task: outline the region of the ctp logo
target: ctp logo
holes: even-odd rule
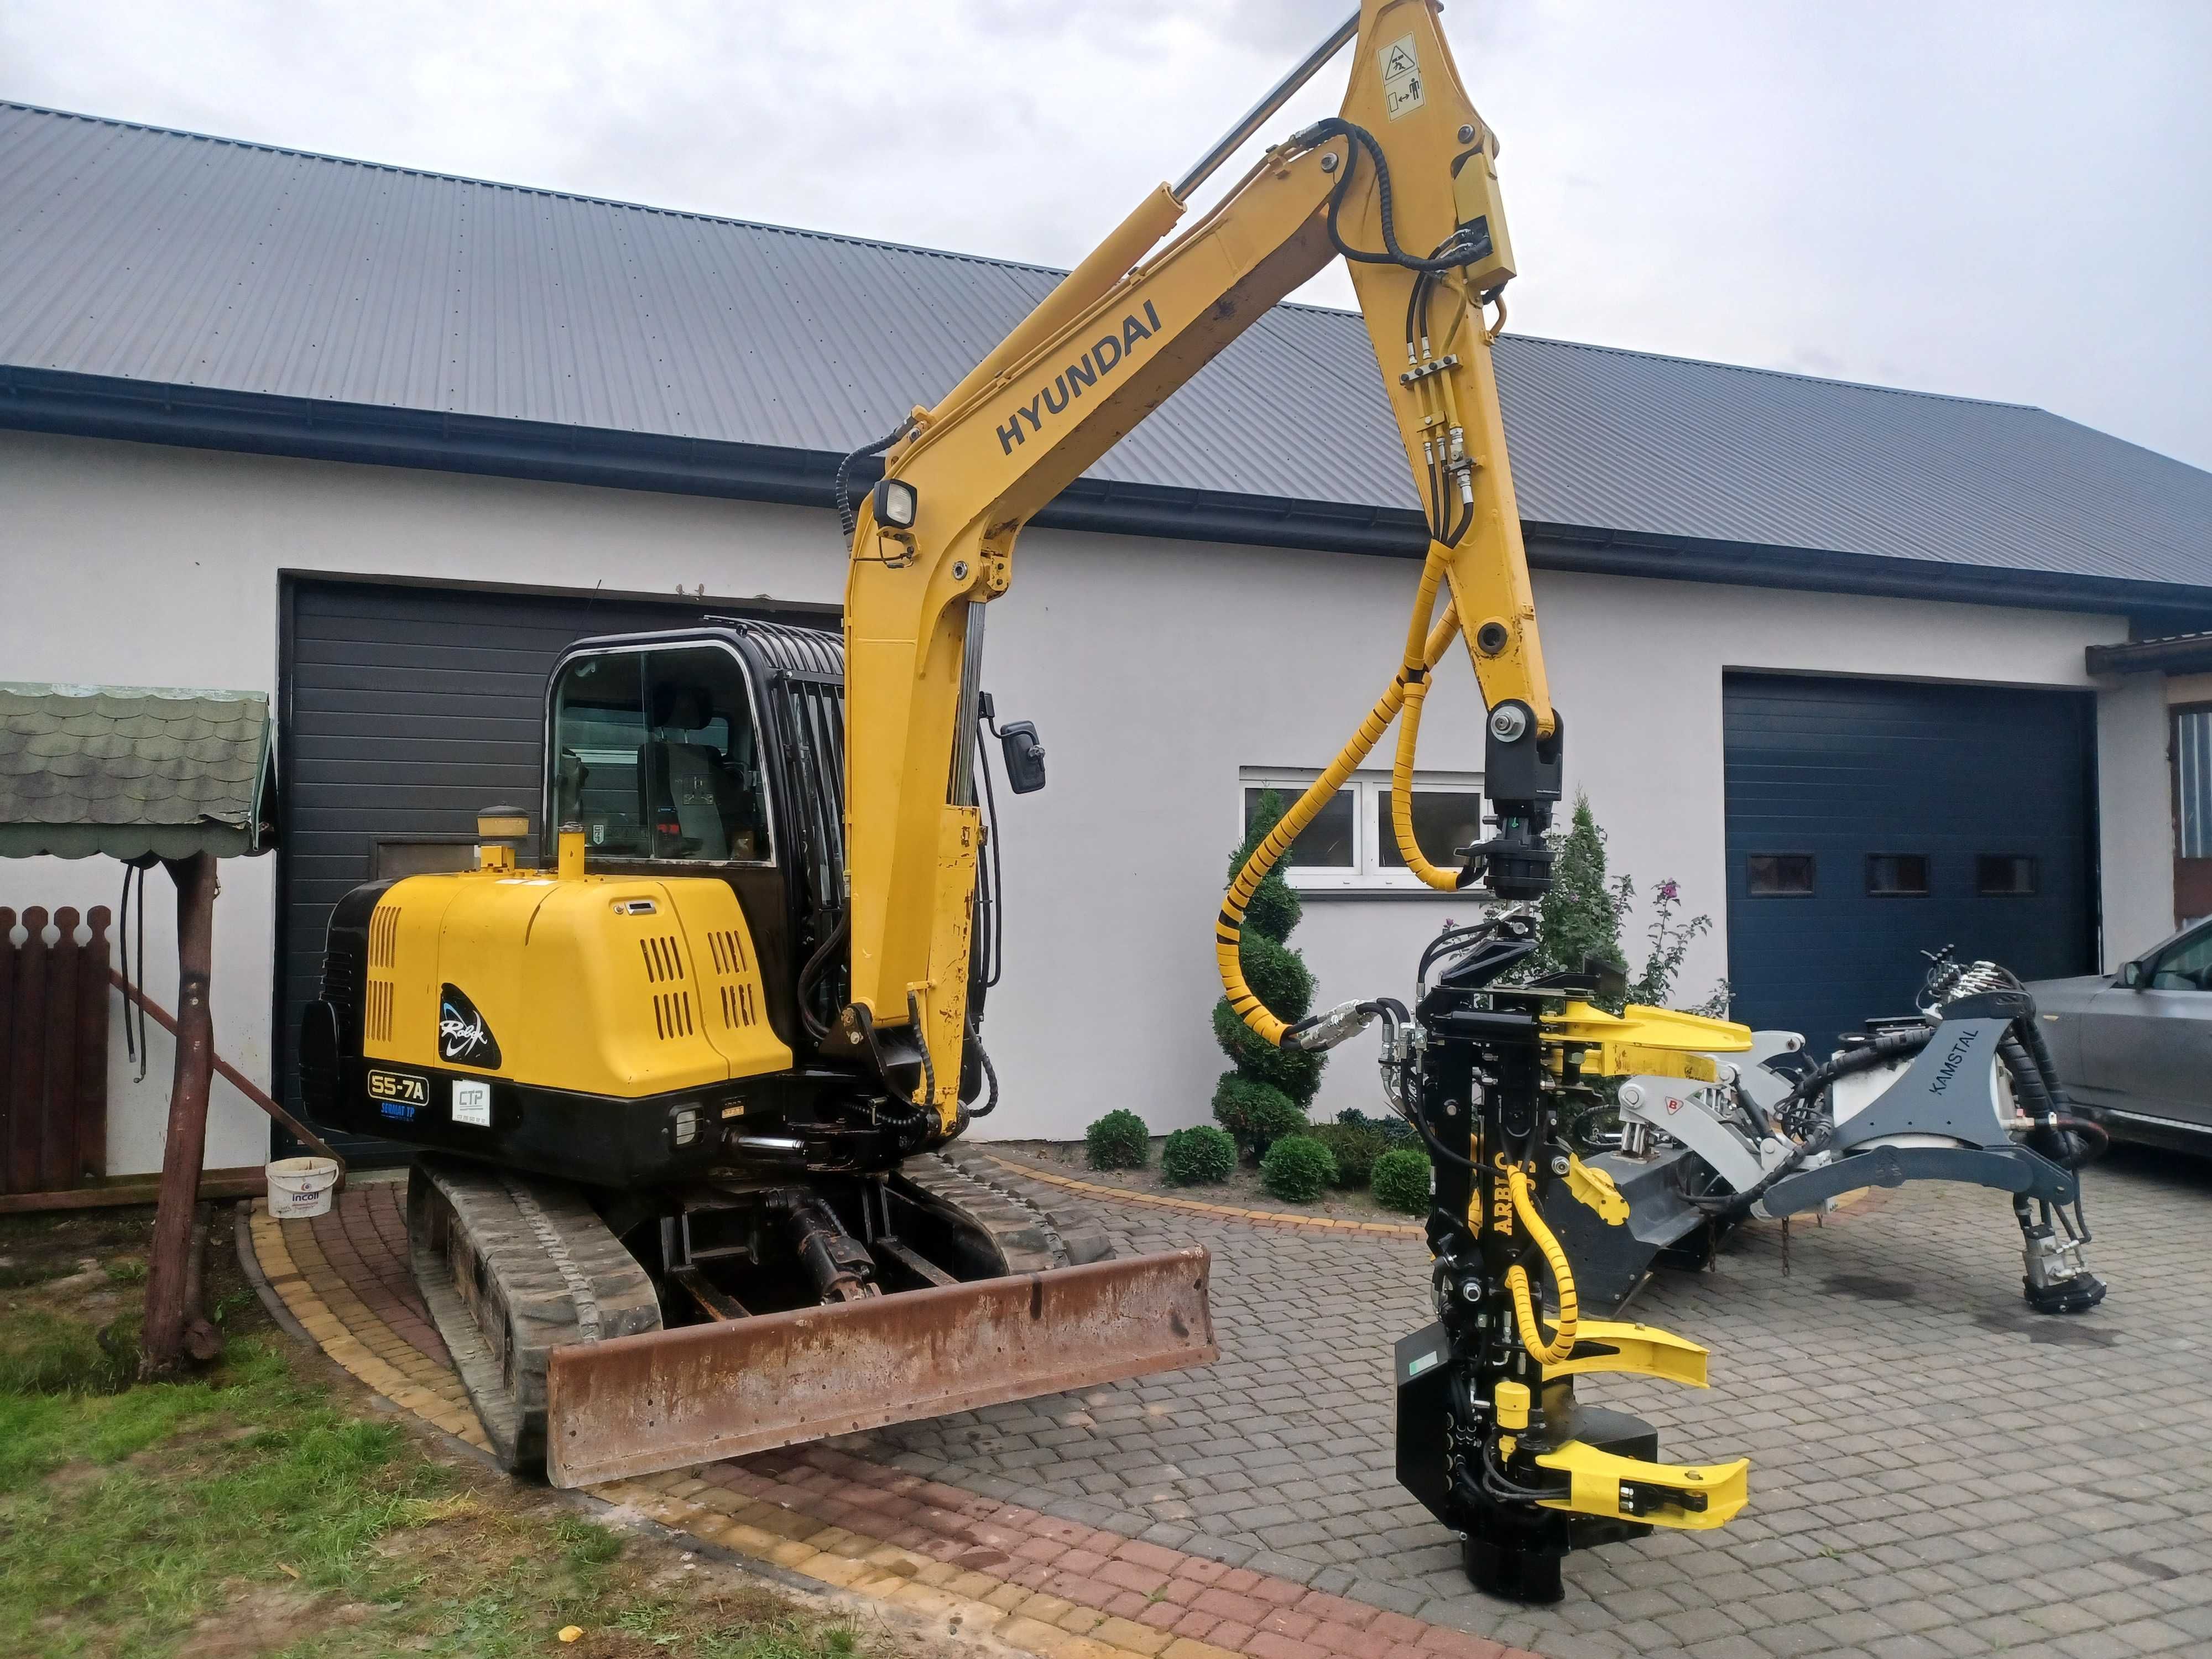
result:
[[[461,991],[449,982],[441,987],[437,1052],[441,1060],[486,1069],[497,1069],[501,1064],[501,1049],[481,1013]]]

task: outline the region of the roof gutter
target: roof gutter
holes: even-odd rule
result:
[[[2176,636],[2143,640],[2122,644],[2085,647],[2086,672],[2094,676],[2117,676],[2142,673],[2187,674],[2212,672],[2212,633],[2195,633]]]
[[[839,457],[830,453],[395,407],[373,406],[0,365],[0,428],[348,463],[396,466],[828,507]],[[2212,626],[2212,588],[1733,543],[1535,522],[1526,525],[1530,565],[1538,569],[2125,615],[2170,632]],[[1032,520],[1039,527],[1413,559],[1425,555],[1427,529],[1417,510],[1084,479],[1072,484]],[[873,481],[872,461],[854,466],[856,488]]]

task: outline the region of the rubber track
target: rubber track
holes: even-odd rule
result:
[[[954,1205],[993,1234],[1008,1256],[1010,1272],[1039,1271],[1109,1259],[1115,1252],[1103,1224],[1085,1207],[1055,1200],[1048,1206],[1010,1182],[1003,1168],[981,1152],[957,1145],[945,1151],[908,1160],[902,1171],[915,1184]],[[1048,1248],[1043,1258],[1014,1266],[1013,1243],[1032,1233],[1042,1236]]]

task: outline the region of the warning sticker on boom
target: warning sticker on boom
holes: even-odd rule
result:
[[[1413,36],[1410,33],[1383,47],[1379,61],[1386,111],[1389,118],[1394,121],[1410,111],[1420,107],[1424,101],[1423,82]]]

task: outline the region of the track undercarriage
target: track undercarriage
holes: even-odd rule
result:
[[[419,1158],[410,1175],[409,1215],[413,1272],[501,1465],[570,1486],[1213,1359],[1204,1251],[1115,1260],[1104,1231],[1081,1212],[1041,1209],[934,1153],[911,1158],[887,1176],[707,1181],[645,1194],[606,1193],[449,1158]]]

